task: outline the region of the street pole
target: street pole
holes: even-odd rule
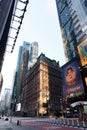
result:
[[[63,112],[63,99],[60,99],[61,107],[61,111],[62,117],[64,117]]]

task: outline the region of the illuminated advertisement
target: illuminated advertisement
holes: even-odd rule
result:
[[[75,60],[69,64],[64,65],[62,68],[62,72],[63,86],[63,93],[64,97],[68,98],[69,97],[74,97],[82,95],[84,93],[84,89],[81,76],[80,73],[78,64],[76,60]]]
[[[79,44],[77,48],[78,48],[78,51],[80,58],[82,66],[86,65],[87,63],[87,39],[85,40]]]
[[[85,77],[85,83],[87,87],[87,77]]]
[[[19,104],[16,104],[16,111],[20,111],[21,109],[21,103],[17,103]]]

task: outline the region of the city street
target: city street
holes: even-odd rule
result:
[[[24,129],[29,130],[81,130],[84,128],[76,128],[65,126],[60,125],[58,124],[54,124],[46,122],[48,120],[47,118],[45,122],[45,119],[33,118],[12,118],[12,120],[10,120],[10,117],[8,121],[3,120],[5,119],[0,119],[0,130],[26,130]],[[17,125],[17,122],[18,120],[22,122],[21,123],[20,125]],[[86,130],[86,128],[84,129]]]

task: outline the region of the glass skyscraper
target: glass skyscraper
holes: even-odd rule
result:
[[[56,0],[56,4],[58,15],[61,31],[63,42],[64,49],[66,60],[66,65],[65,63],[62,67],[63,89],[63,95],[66,100],[67,98],[68,104],[70,104],[74,102],[83,100],[83,101],[87,100],[86,98],[87,96],[87,0]],[[70,86],[71,85],[67,83],[67,78],[70,83],[71,79],[67,77],[67,70],[70,68],[68,67],[73,67],[76,72],[76,80],[74,84]],[[66,94],[65,92],[66,90]],[[75,94],[76,92],[76,96]]]
[[[29,59],[28,68],[30,68],[34,65],[37,60],[38,56],[38,42],[32,42],[31,45],[29,55]]]
[[[23,44],[23,46],[20,46],[19,49],[18,59],[17,64],[15,76],[14,80],[13,91],[12,98],[14,98],[18,95],[17,100],[19,102],[20,102],[21,96],[21,90],[22,90],[21,86],[24,79],[29,69],[34,65],[37,60],[38,54],[38,43],[36,42],[31,43],[24,41]],[[15,97],[14,96],[15,94]]]
[[[68,61],[78,56],[78,52],[77,47],[81,42],[87,38],[87,1],[85,0],[56,0],[57,9],[60,23],[62,34],[64,46],[65,55],[66,57],[66,61]]]

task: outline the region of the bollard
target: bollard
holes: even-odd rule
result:
[[[84,120],[83,123],[83,128],[86,128],[86,125]]]
[[[74,120],[72,118],[72,127],[74,127]]]
[[[59,119],[58,117],[57,124],[58,126],[59,123]]]
[[[69,119],[67,119],[67,126],[69,126]]]
[[[77,122],[77,126],[79,129],[80,125],[78,119]]]
[[[60,119],[60,123],[58,124],[62,125],[62,119]]]
[[[20,121],[18,119],[17,124],[18,125],[20,125]]]
[[[65,118],[63,121],[63,125],[65,126]]]

